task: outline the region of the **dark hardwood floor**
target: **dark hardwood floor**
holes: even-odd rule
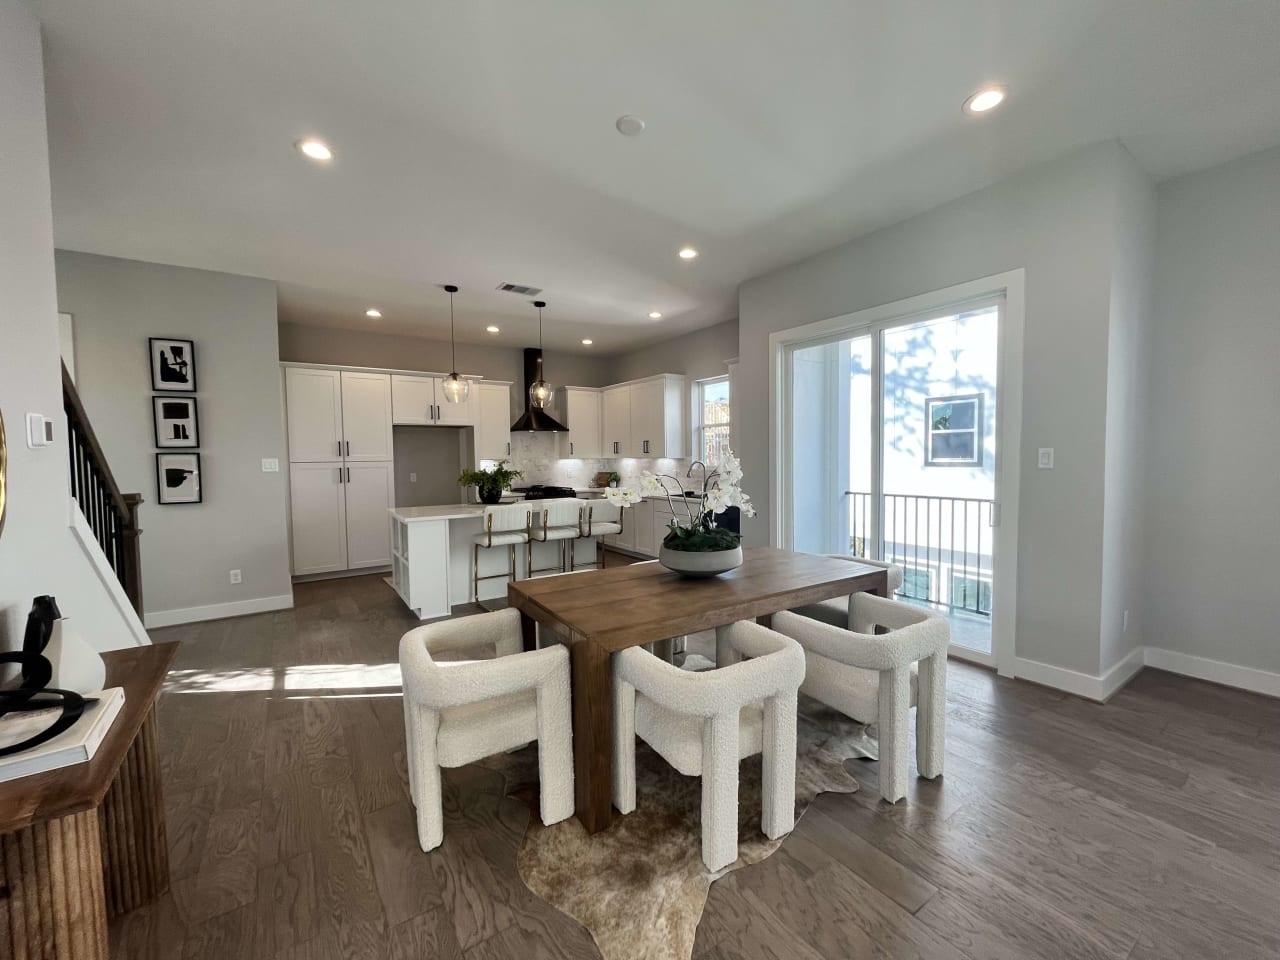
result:
[[[852,796],[822,795],[775,856],[713,884],[694,954],[703,960],[919,957],[1012,960],[1076,958],[1276,958],[1280,944],[1280,702],[1148,670],[1105,707],[954,662],[949,675],[947,774],[937,782],[914,781],[909,798],[893,807],[877,801],[875,763],[848,762],[865,789]],[[157,639],[185,641],[158,713],[174,886],[160,902],[117,920],[112,927],[113,958],[357,959],[374,958],[570,958],[599,956],[585,930],[529,893],[516,873],[515,858],[529,813],[523,803],[502,796],[500,776],[473,766],[446,774],[446,843],[429,856],[418,849],[404,775],[403,725],[397,678],[397,642],[414,621],[380,577],[299,584],[293,610],[156,631]]]

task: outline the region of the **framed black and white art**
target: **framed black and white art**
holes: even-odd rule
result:
[[[160,448],[195,448],[200,445],[197,401],[195,397],[153,396],[153,416],[155,445]]]
[[[167,338],[149,338],[150,361],[153,390],[159,392],[196,392],[196,373],[193,341]]]
[[[157,499],[160,504],[193,504],[202,502],[202,482],[200,453],[156,453],[157,491]]]

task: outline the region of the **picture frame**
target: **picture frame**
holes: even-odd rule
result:
[[[196,371],[194,341],[187,339],[151,337],[149,341],[149,355],[153,391],[158,392],[196,392]]]
[[[200,446],[198,402],[194,396],[158,396],[153,396],[153,431],[156,447],[163,449],[178,448],[194,449]]]
[[[156,468],[157,502],[162,505],[197,504],[203,502],[203,491],[201,457],[198,452],[156,453]]]

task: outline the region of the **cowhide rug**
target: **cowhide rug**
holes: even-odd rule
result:
[[[584,925],[592,934],[605,960],[689,960],[711,882],[732,871],[764,860],[780,846],[781,840],[768,840],[760,831],[762,763],[759,756],[741,762],[739,792],[739,860],[718,873],[708,872],[701,859],[700,778],[683,777],[640,740],[637,753],[638,804],[633,814],[617,817],[609,829],[590,837],[575,818],[546,828],[537,816],[537,768],[535,747],[485,760],[484,765],[507,776],[507,792],[529,803],[534,812],[518,858],[519,875],[534,893]],[[797,734],[796,820],[820,792],[853,793],[859,786],[842,764],[847,758],[877,758],[876,742],[865,727],[802,695]]]

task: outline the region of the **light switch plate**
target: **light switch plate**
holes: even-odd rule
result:
[[[52,420],[38,413],[27,413],[27,447],[32,448],[51,446],[54,441],[53,424]]]
[[[1052,469],[1054,466],[1054,448],[1038,448],[1038,468],[1043,469]]]
[[[279,460],[276,458],[262,458],[262,472],[279,472]]]

